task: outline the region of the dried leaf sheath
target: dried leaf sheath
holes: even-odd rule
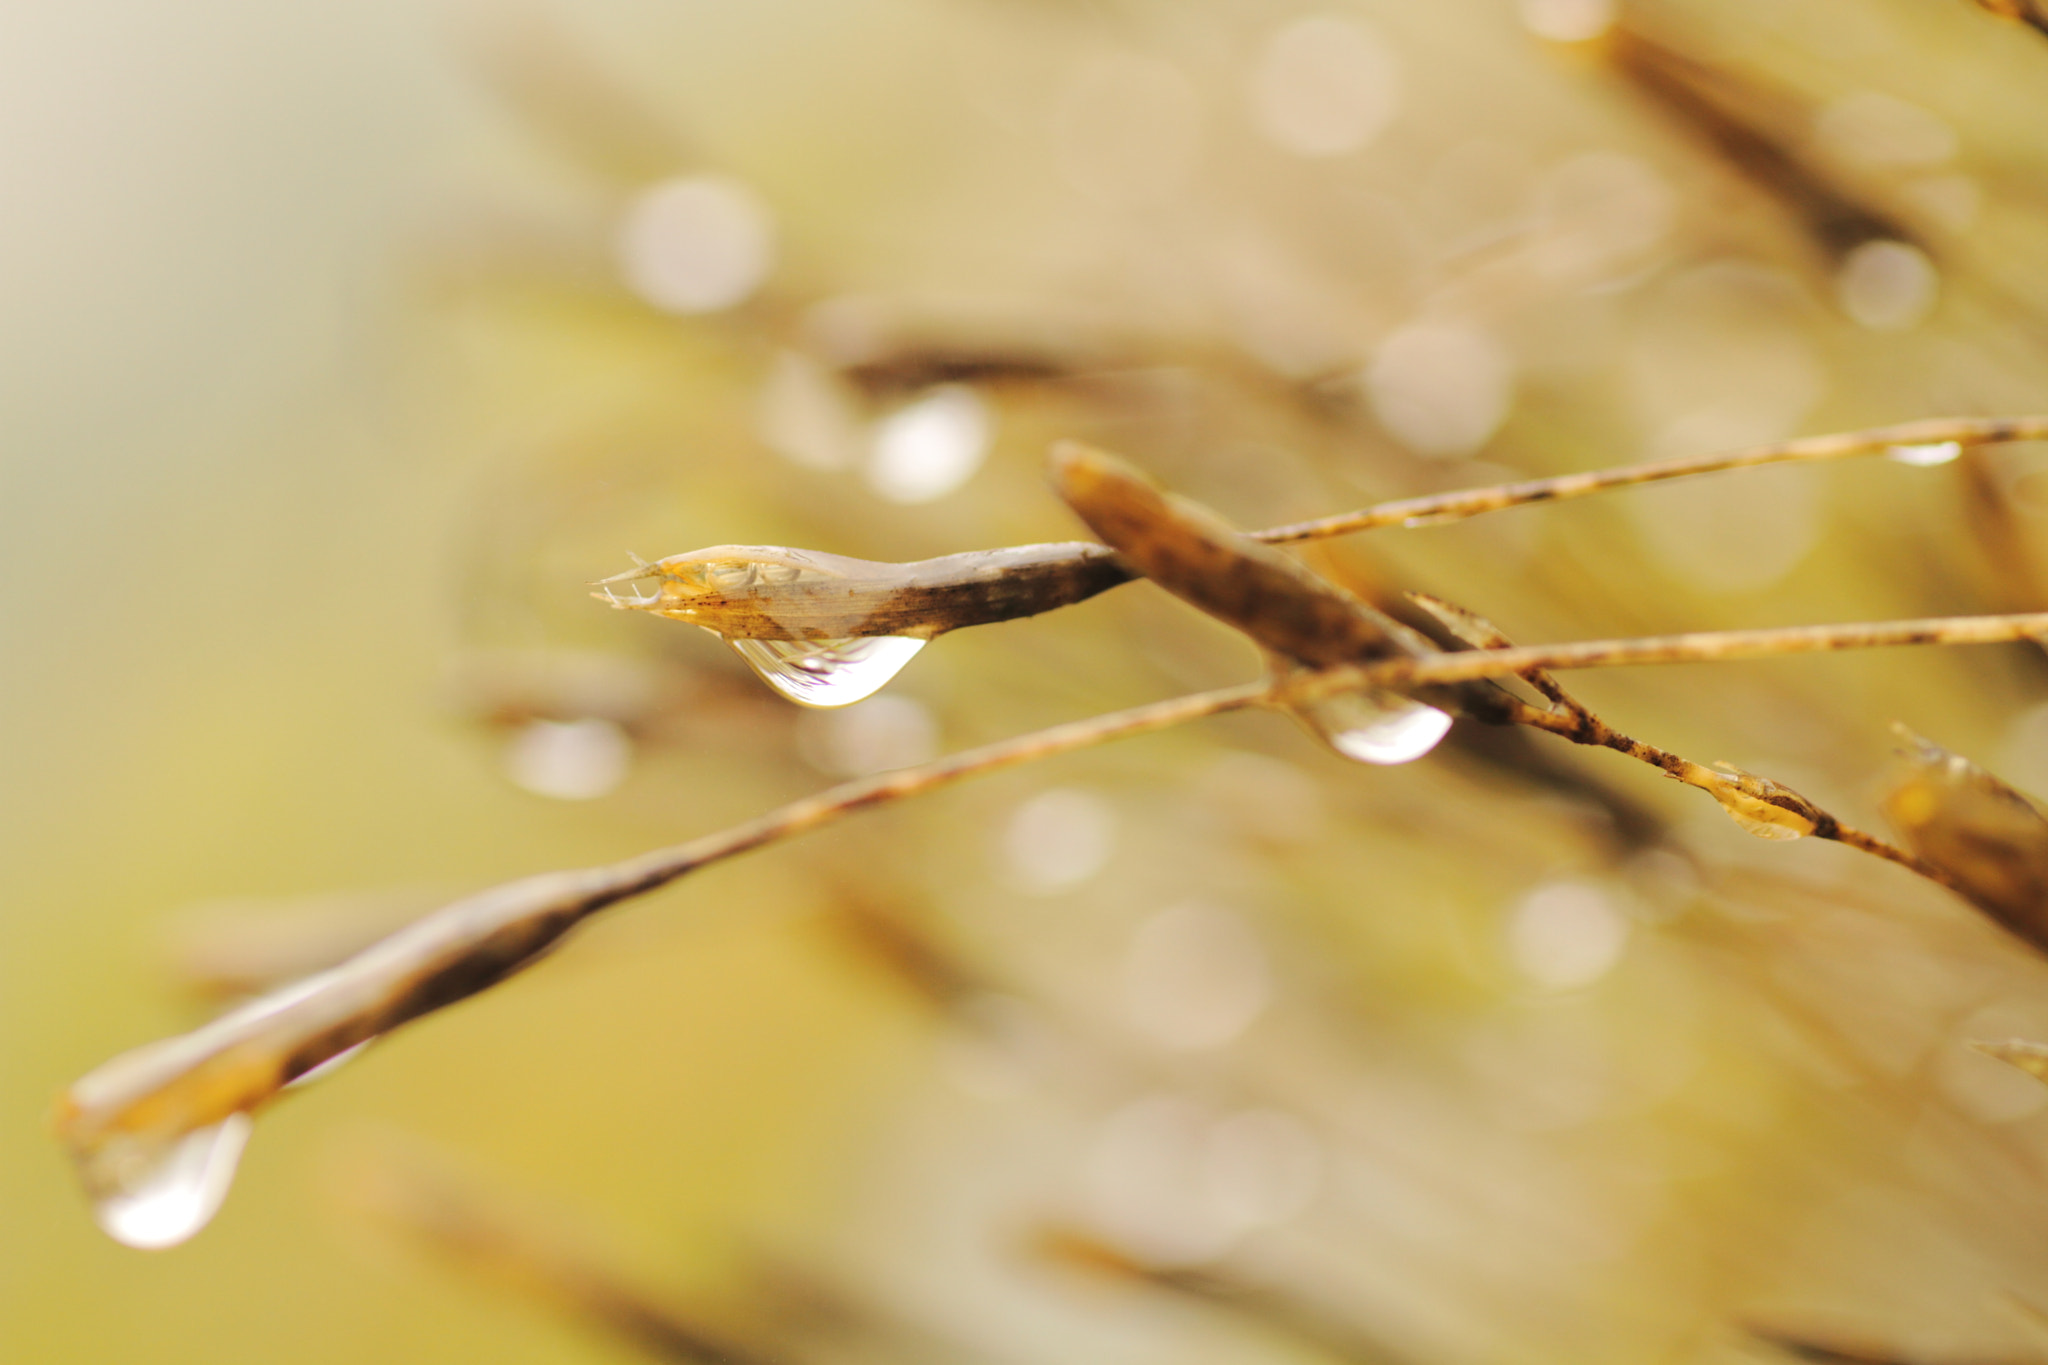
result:
[[[782,547],[720,546],[673,556],[600,582],[606,585],[651,577],[657,580],[650,595],[621,596],[608,590],[594,595],[620,609],[636,609],[695,624],[729,639],[830,640],[889,635],[924,640],[953,629],[1027,617],[1082,601],[1129,579],[1131,574],[1106,547],[1079,542],[1032,545],[958,554],[910,563],[885,563]]]
[[[1948,873],[1955,890],[1989,917],[2037,950],[2048,952],[2048,821],[2024,795],[1966,759],[1909,733],[1904,735],[1903,770],[1882,805],[1885,813],[1917,855]]]
[[[113,1194],[190,1135],[264,1105],[292,1081],[377,1035],[493,985],[533,962],[590,914],[716,861],[817,827],[859,810],[926,792],[966,777],[1259,704],[1297,707],[1353,689],[1522,675],[1533,669],[1748,657],[1883,645],[2012,641],[2048,633],[2048,614],[1725,633],[1399,657],[1183,697],[1066,725],[826,790],[727,830],[611,865],[525,878],[456,902],[338,966],[187,1034],[144,1046],[115,1058],[78,1081],[60,1100],[54,1124],[95,1200]]]
[[[834,640],[891,635],[924,641],[951,629],[1031,616],[1087,599],[1136,576],[1114,554],[1087,542],[1065,542],[968,552],[911,563],[884,563],[785,547],[721,546],[675,555],[601,581],[597,598],[619,609],[642,610],[696,624],[730,639]],[[1513,507],[1571,499],[1627,487],[1782,463],[1802,463],[1870,455],[1901,447],[1952,443],[1962,448],[2048,438],[2048,415],[2004,418],[1947,418],[1803,438],[1726,453],[1604,469],[1388,502],[1350,512],[1246,533],[1243,538],[1269,545],[1317,539],[1400,525],[1454,521]],[[651,578],[658,581],[649,595],[620,595],[607,586]]]

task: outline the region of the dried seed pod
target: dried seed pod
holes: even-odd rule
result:
[[[768,685],[788,699],[812,707],[840,706],[863,700],[887,684],[932,637],[952,629],[1026,617],[1084,600],[1132,577],[1109,549],[1087,543],[1057,543],[970,552],[905,564],[875,562],[782,547],[723,546],[677,555],[601,581],[604,591],[594,595],[618,609],[642,610],[700,626],[725,640]],[[608,585],[652,576],[658,582],[650,594],[620,597]]]
[[[1904,767],[1882,804],[1886,815],[1918,856],[1950,875],[1957,892],[2004,927],[2039,950],[2048,951],[2048,821],[2027,797],[1967,760],[1901,729],[1908,747],[1902,751]]]
[[[641,610],[700,626],[727,639],[810,641],[890,636],[927,640],[952,629],[1027,617],[1087,599],[1133,576],[1106,548],[1078,541],[969,552],[909,563],[886,563],[783,547],[725,545],[674,555],[597,582],[608,590],[593,595],[618,609]],[[651,594],[622,596],[609,590],[610,584],[657,579]]]
[[[1272,653],[1311,669],[1438,653],[1430,640],[1315,574],[1292,558],[1237,531],[1207,508],[1164,490],[1118,457],[1072,442],[1061,442],[1052,453],[1052,478],[1063,499],[1128,565],[1184,601],[1238,629]],[[1383,728],[1396,735],[1392,749],[1371,736],[1358,745],[1331,738],[1340,751],[1375,762],[1400,760],[1380,756],[1398,750],[1407,758],[1418,741],[1413,704],[1375,703],[1373,719],[1339,718],[1311,729],[1355,737]],[[1511,700],[1489,683],[1417,688],[1416,696],[1483,720],[1505,720]],[[1425,751],[1444,732],[1439,727],[1420,750]]]

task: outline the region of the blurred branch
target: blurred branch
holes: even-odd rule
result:
[[[1270,1287],[1255,1285],[1212,1270],[1152,1264],[1076,1228],[1055,1227],[1042,1230],[1033,1248],[1049,1260],[1102,1277],[1150,1287],[1218,1309],[1305,1344],[1332,1358],[1361,1365],[1398,1365],[1412,1358],[1347,1322],[1336,1320],[1327,1311]]]
[[[633,1280],[611,1256],[589,1248],[571,1230],[515,1206],[513,1201],[438,1163],[393,1150],[382,1150],[352,1191],[351,1205],[478,1279],[544,1305],[629,1344],[651,1359],[697,1365],[787,1365],[788,1355],[739,1340],[729,1329],[711,1326],[704,1316]]]

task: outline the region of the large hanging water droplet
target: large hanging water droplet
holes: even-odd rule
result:
[[[1389,693],[1343,693],[1299,707],[1294,713],[1313,734],[1344,756],[1362,762],[1384,765],[1407,763],[1426,755],[1437,745],[1452,725],[1452,716],[1437,708]]]
[[[209,1127],[189,1132],[166,1144],[134,1145],[118,1143],[92,1156],[84,1173],[88,1189],[94,1192],[94,1216],[100,1227],[115,1240],[139,1249],[164,1249],[189,1239],[210,1221],[226,1196],[254,1123],[247,1114],[236,1113]]]
[[[1957,459],[1962,451],[1962,446],[1956,440],[1932,443],[1896,445],[1888,448],[1886,455],[1894,462],[1917,467],[1934,467],[1950,463]]]
[[[789,700],[812,707],[838,707],[866,699],[888,683],[925,644],[925,640],[899,636],[872,636],[845,639],[797,641],[733,638],[727,641],[767,684]]]

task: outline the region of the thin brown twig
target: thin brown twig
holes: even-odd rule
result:
[[[1513,722],[1550,732],[1578,744],[1611,749],[1655,767],[1678,782],[1707,791],[1747,831],[1759,837],[1777,839],[1810,836],[1835,841],[1898,864],[1969,899],[1968,890],[1944,868],[1841,821],[1812,800],[1771,779],[1729,768],[1720,772],[1618,731],[1572,695],[1545,669],[1532,667],[1518,672],[1552,705],[1545,711],[1517,701]],[[1409,593],[1409,598],[1434,616],[1468,646],[1498,655],[1514,649],[1512,641],[1492,622],[1462,606],[1427,594]]]
[[[261,1105],[319,1065],[406,1022],[475,994],[531,964],[596,911],[669,883],[700,867],[824,825],[848,814],[932,790],[964,778],[1266,702],[1273,685],[1261,682],[1194,694],[1067,724],[949,756],[932,763],[841,784],[721,832],[602,867],[540,874],[495,887],[442,908],[332,969],[190,1032],[116,1057],[74,1084],[60,1101],[57,1128],[77,1159],[89,1195],[111,1195],[135,1164],[184,1134]]]
[[[1212,715],[1262,705],[1292,707],[1346,690],[1521,675],[1528,669],[1708,660],[1915,643],[1974,643],[2022,639],[2048,631],[2048,614],[1697,634],[1398,658],[1199,693],[1076,722],[950,756],[926,765],[841,784],[721,832],[609,865],[528,877],[456,902],[313,979],[182,1035],[119,1056],[78,1081],[60,1102],[57,1124],[94,1196],[114,1194],[126,1173],[185,1134],[262,1105],[299,1077],[360,1043],[491,986],[530,964],[596,911],[670,882],[702,866],[828,824],[844,815],[942,787],[961,779]]]
[[[1615,489],[1732,470],[1787,463],[1814,462],[1881,453],[1900,447],[1954,444],[1963,447],[2048,438],[2048,414],[2002,418],[1941,418],[1852,432],[1811,436],[1719,454],[1671,459],[1387,502],[1355,511],[1249,532],[1253,539],[1275,544],[1323,538],[1394,525],[1414,525],[1453,521],[1515,506],[1564,500]]]
[[[909,564],[875,562],[782,547],[721,546],[670,556],[597,582],[594,596],[615,608],[646,611],[698,625],[727,638],[825,640],[884,634],[927,639],[953,629],[1027,617],[1078,603],[1138,576],[1137,566],[1093,543],[1069,542],[967,552]],[[1905,447],[1972,446],[2048,437],[2048,415],[1934,420],[1805,438],[1726,453],[1633,465],[1401,500],[1236,536],[1266,544],[1293,543],[1391,526],[1443,523],[1522,505],[1565,500],[1614,489],[1766,465],[1847,458]],[[650,594],[619,595],[610,585],[650,577],[658,581]],[[1101,455],[1066,442],[1055,448],[1056,467],[1064,454]]]

